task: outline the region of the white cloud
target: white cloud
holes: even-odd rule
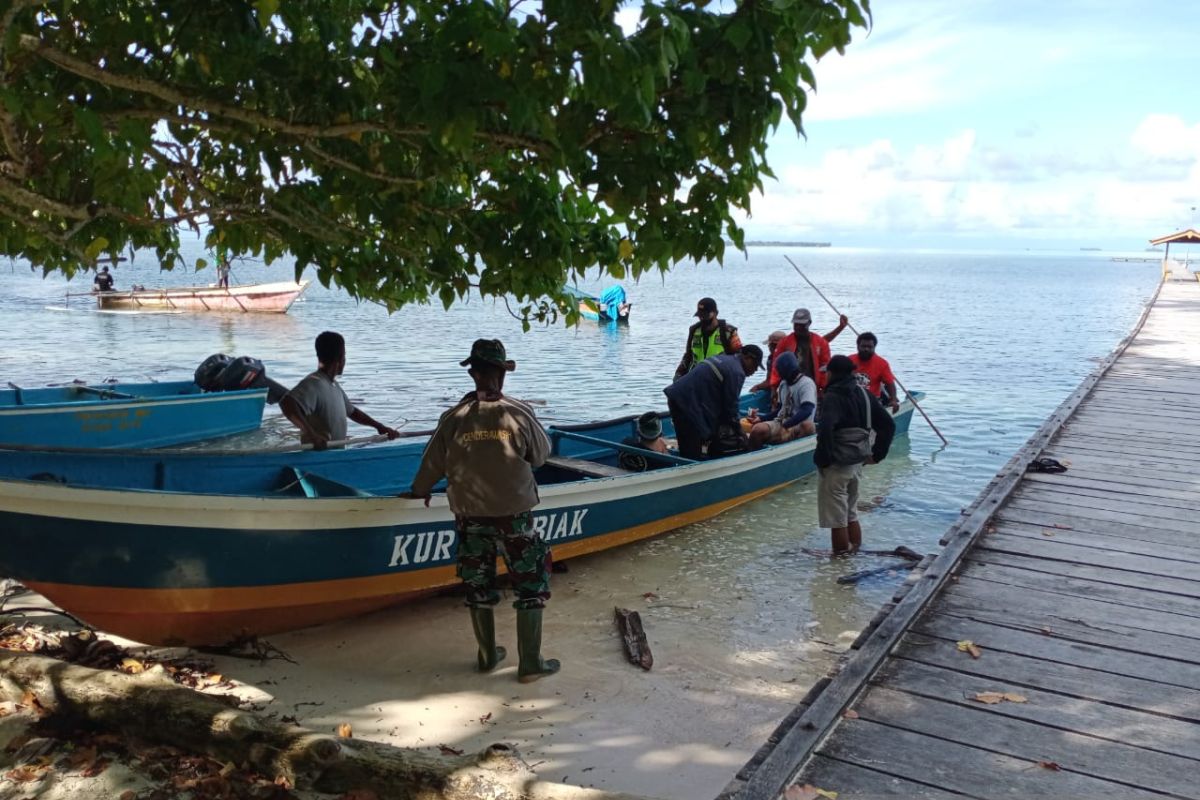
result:
[[[884,137],[860,147],[828,150],[816,164],[792,164],[779,170],[779,182],[767,185],[766,197],[756,199],[746,226],[751,238],[835,238],[863,234],[904,235],[931,233],[953,236],[1014,235],[1053,238],[1107,236],[1143,239],[1189,223],[1189,208],[1200,204],[1200,123],[1189,123],[1177,116],[1156,114],[1145,117],[1132,130],[1122,154],[1037,151],[1035,142],[1016,138],[1007,148],[984,142],[975,130],[965,129],[936,144],[900,148]]]

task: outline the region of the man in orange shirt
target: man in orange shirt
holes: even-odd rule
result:
[[[872,332],[862,332],[857,338],[857,353],[849,357],[856,369],[856,377],[861,385],[884,404],[889,406],[894,414],[900,409],[894,376],[886,359],[876,354],[877,338]]]
[[[810,331],[812,320],[811,312],[805,308],[797,308],[792,317],[793,331],[780,342],[775,351],[776,357],[783,352],[791,352],[796,353],[803,369],[816,384],[819,393],[823,391],[827,381],[827,377],[825,369],[831,357],[829,342],[836,338],[848,324],[848,317],[841,315],[839,325],[833,330],[823,336]],[[768,380],[772,389],[778,386],[781,379],[773,365]]]

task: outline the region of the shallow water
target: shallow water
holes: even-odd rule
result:
[[[273,377],[289,386],[313,368],[312,339],[323,329],[339,330],[350,342],[344,383],[351,397],[376,418],[412,429],[426,428],[469,387],[459,362],[477,336],[501,337],[519,366],[506,387],[511,394],[536,403],[544,422],[579,422],[663,407],[662,389],[674,371],[697,298],[712,295],[746,342],[761,342],[773,328],[786,329],[795,306],[811,308],[817,331],[832,329],[836,316],[784,260],[790,255],[861,330],[872,330],[904,386],[928,393],[923,406],[951,442],[945,448],[918,416],[885,463],[867,470],[861,505],[867,548],[888,549],[903,544],[922,552],[934,550],[942,533],[1043,419],[1131,328],[1158,281],[1157,264],[1112,263],[1106,254],[1044,253],[994,254],[894,253],[843,250],[761,249],[724,267],[688,265],[629,287],[634,307],[628,328],[536,326],[526,334],[500,303],[474,301],[443,311],[440,305],[409,307],[389,317],[383,308],[314,285],[287,316],[98,314],[87,297],[63,299],[65,290],[88,291],[90,280],[43,279],[19,264],[0,269],[0,325],[5,333],[0,380],[29,386],[72,379],[182,379],[214,351],[259,357]],[[765,719],[709,766],[716,778],[698,767],[679,797],[731,773],[809,683],[829,668],[834,644],[844,645],[904,579],[902,574],[880,575],[852,588],[835,584],[844,573],[889,562],[864,555],[851,563],[815,557],[800,550],[829,546],[816,521],[815,482],[811,479],[665,537],[572,562],[570,573],[554,577],[557,596],[547,617],[547,641],[570,638],[575,657],[606,663],[609,621],[613,604],[642,609],[663,669],[679,668],[679,696],[698,702],[702,689],[755,698],[777,719]],[[180,285],[212,278],[159,272],[146,259],[115,269],[117,287]],[[288,279],[290,270],[242,264],[234,268],[234,283]],[[252,446],[293,436],[286,421],[270,408],[264,431],[244,440]],[[457,619],[456,600],[425,600],[408,613]],[[849,330],[833,343],[834,353],[854,350]],[[606,785],[637,791],[619,775]],[[310,635],[287,639],[298,648]]]

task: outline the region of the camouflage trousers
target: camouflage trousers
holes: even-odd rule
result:
[[[456,573],[467,587],[467,605],[475,607],[496,606],[501,599],[497,584],[497,556],[503,557],[516,598],[513,604],[516,609],[531,609],[542,608],[551,595],[549,586],[552,559],[549,545],[532,531],[532,512],[525,512],[513,516],[495,517],[456,517],[456,528],[459,535]]]

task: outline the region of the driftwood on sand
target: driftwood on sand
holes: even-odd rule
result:
[[[25,704],[36,703],[43,715],[77,722],[249,766],[298,788],[333,793],[370,789],[381,797],[437,800],[642,800],[633,796],[540,781],[513,747],[498,743],[475,755],[445,756],[354,739],[333,737],[265,718],[234,706],[221,697],[196,692],[172,682],[159,666],[136,675],[75,665],[43,656],[0,650],[0,699]]]
[[[624,649],[629,662],[645,670],[650,670],[653,665],[653,658],[643,626],[638,612],[623,608],[615,607],[614,612],[615,623],[621,635]]]

